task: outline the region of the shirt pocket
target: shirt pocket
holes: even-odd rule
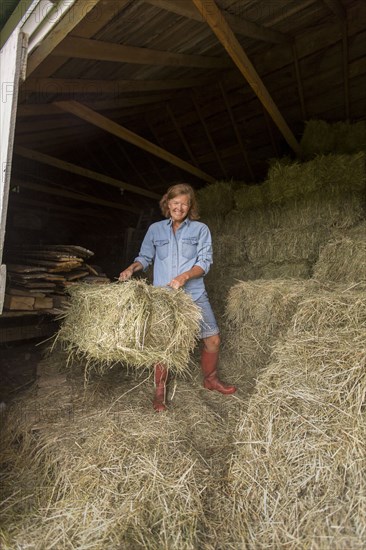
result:
[[[195,236],[190,238],[183,238],[182,241],[182,255],[187,259],[192,259],[197,256],[198,240]]]
[[[167,258],[169,250],[169,240],[167,239],[156,239],[154,243],[156,250],[157,255],[160,260],[163,260]]]

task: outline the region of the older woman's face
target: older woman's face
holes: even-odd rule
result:
[[[185,194],[181,194],[168,201],[168,207],[170,216],[174,222],[183,222],[187,216],[189,212],[190,206],[190,200],[189,195]]]

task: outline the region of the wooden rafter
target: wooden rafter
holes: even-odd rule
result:
[[[258,98],[264,106],[290,146],[297,154],[300,154],[300,147],[295,137],[268,91],[263,82],[226,21],[214,0],[192,0],[201,14],[204,18],[235,63],[240,71],[246,79]]]
[[[69,207],[55,203],[39,200],[35,200],[27,198],[21,197],[16,195],[10,199],[12,200],[8,207],[12,208],[16,205],[21,205],[23,204],[28,205],[31,207],[36,207],[44,209],[55,210],[59,210],[68,213],[77,215],[79,218],[84,217],[93,217],[94,219],[103,218],[110,220],[110,214],[106,214],[101,211],[90,209],[82,209],[74,207]]]
[[[98,181],[102,183],[153,199],[160,199],[159,195],[152,192],[124,182],[97,172],[90,170],[68,162],[60,160],[55,157],[26,148],[18,145],[15,149],[15,153],[20,156],[46,164],[74,174]]]
[[[56,25],[42,41],[30,56],[27,63],[27,72],[26,76],[29,77],[36,69],[52,52],[56,47],[88,14],[101,0],[88,0],[88,3],[83,0],[76,0],[75,2]]]
[[[108,201],[94,197],[84,194],[79,194],[71,191],[67,191],[62,189],[53,188],[45,185],[21,181],[23,180],[14,179],[12,183],[31,190],[57,196],[68,198],[79,201],[86,202],[120,210],[128,211],[136,214],[140,214],[141,210],[138,208],[121,204],[114,202]]]
[[[169,100],[171,97],[171,93],[164,93],[166,94],[152,95],[141,97],[129,97],[115,98],[112,100],[102,100],[86,103],[89,107],[95,110],[100,111],[106,110],[110,111],[122,109],[130,107],[158,103]],[[17,109],[17,117],[46,116],[64,116],[64,114],[59,108],[52,104],[47,103],[43,104],[34,104],[28,103],[19,105]]]
[[[249,37],[258,40],[274,43],[289,43],[292,41],[292,37],[283,33],[257,24],[248,20],[223,12],[226,19],[235,33],[240,35]],[[199,22],[203,21],[202,17],[194,8],[190,1],[184,0],[146,0],[144,1],[159,8],[163,9]]]
[[[65,111],[71,113],[88,122],[148,152],[183,170],[192,174],[207,182],[214,182],[215,179],[201,170],[149,141],[120,125],[76,101],[64,101],[54,103]]]
[[[51,78],[28,78],[22,86],[22,91],[48,94],[68,94],[72,96],[76,94],[110,94],[115,97],[118,97],[120,93],[141,91],[144,92],[158,90],[181,89],[208,84],[209,80],[205,78],[170,80],[101,80],[79,79]]]
[[[73,36],[81,37],[85,38],[98,37],[98,33],[103,30],[110,21],[115,18],[118,13],[131,1],[129,0],[118,0],[118,2],[112,2],[109,0],[101,0],[93,9],[90,13],[90,16],[81,20],[72,32]],[[50,55],[40,65],[34,73],[39,77],[48,77],[57,71],[68,59],[59,57],[56,59]]]
[[[222,69],[231,67],[231,63],[228,59],[224,58],[182,54],[137,47],[123,45],[101,41],[70,36],[65,38],[61,44],[53,51],[53,55],[66,57],[125,63],[171,66],[178,67],[191,67],[211,69]]]

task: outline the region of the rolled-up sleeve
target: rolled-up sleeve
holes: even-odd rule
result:
[[[156,252],[154,244],[153,231],[151,225],[142,242],[139,254],[134,261],[142,264],[144,271],[151,265],[155,257],[155,252]]]
[[[197,259],[194,265],[201,267],[204,271],[205,275],[209,272],[211,265],[213,262],[212,241],[211,234],[209,228],[205,225],[203,225],[200,232],[199,240],[197,248]]]

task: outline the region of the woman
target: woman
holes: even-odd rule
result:
[[[119,279],[123,281],[130,279],[135,272],[146,269],[154,261],[154,274],[153,285],[158,286],[169,286],[175,289],[183,288],[192,298],[201,309],[202,315],[200,338],[203,342],[201,357],[201,365],[204,378],[204,388],[211,390],[215,390],[225,394],[233,394],[236,390],[235,386],[223,384],[217,377],[217,368],[219,353],[220,339],[219,330],[204,286],[204,276],[208,273],[212,260],[212,252],[211,235],[208,227],[199,221],[197,203],[194,191],[190,185],[184,183],[171,186],[161,200],[160,205],[163,215],[168,219],[151,224],[143,241],[139,255],[131,265],[121,273]],[[155,395],[153,405],[155,410],[159,412],[166,409],[165,401],[167,374],[167,370],[163,364],[157,363],[155,367]]]

